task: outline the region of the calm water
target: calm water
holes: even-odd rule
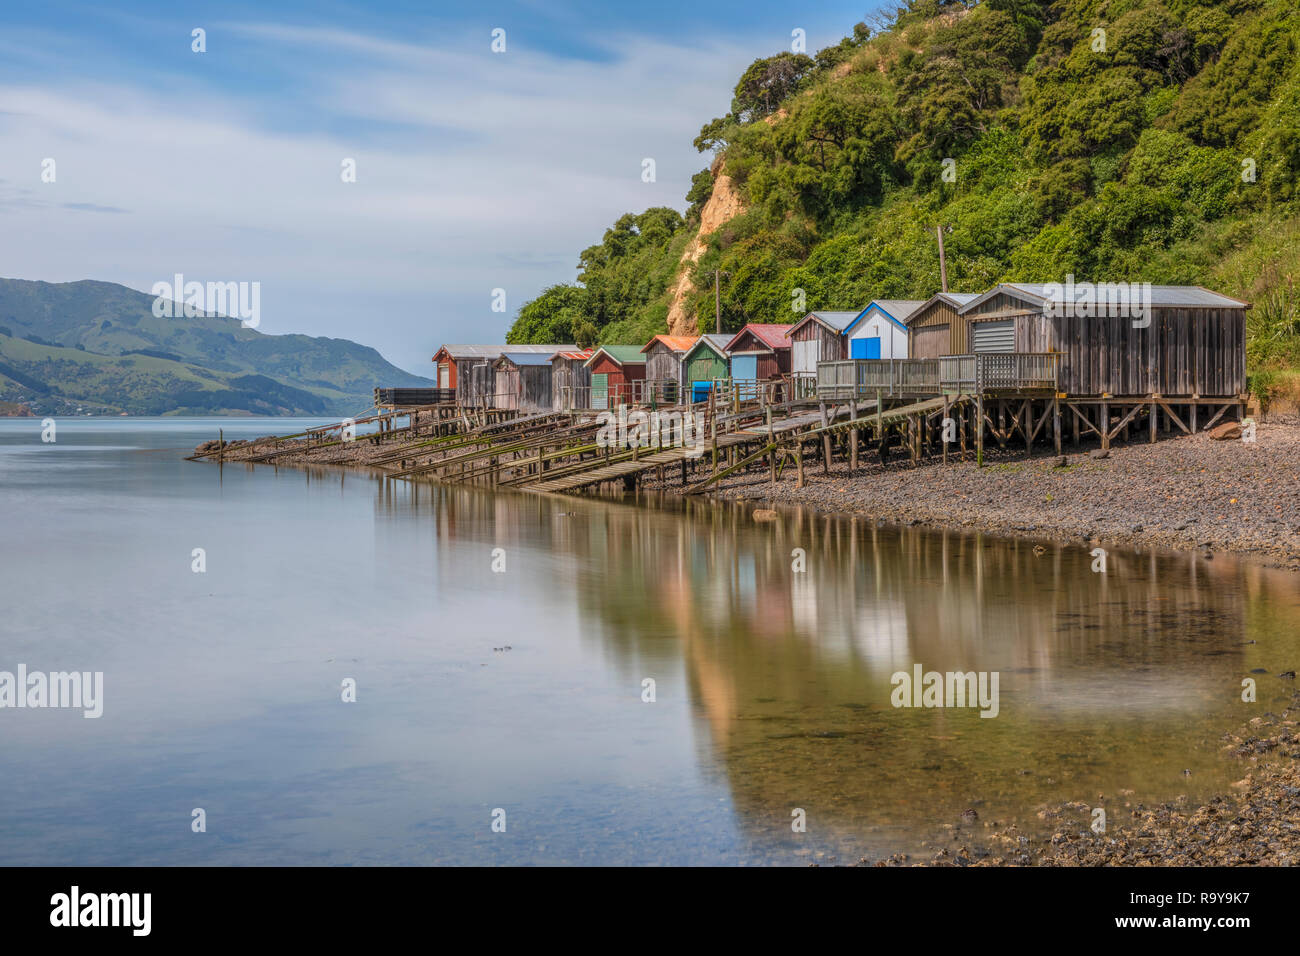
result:
[[[104,671],[104,716],[93,721],[71,710],[0,709],[0,864],[806,863],[919,851],[982,837],[988,820],[1042,827],[1035,810],[1049,800],[1112,806],[1207,794],[1243,774],[1221,751],[1223,731],[1284,703],[1290,684],[1273,676],[1300,661],[1300,590],[1293,576],[1230,560],[1111,552],[1106,575],[1092,573],[1085,548],[1049,549],[973,536],[930,534],[790,513],[769,524],[730,504],[564,499],[400,483],[355,473],[187,463],[181,456],[223,427],[228,438],[297,430],[304,421],[62,420],[53,445],[34,420],[0,420],[0,669]],[[1000,711],[892,708],[890,675],[918,663],[928,670],[1000,672]],[[1259,704],[1240,702],[1240,680],[1259,667]],[[191,833],[192,809],[206,810],[207,833]],[[792,809],[806,811],[807,833],[791,832]],[[193,549],[206,550],[206,573],[191,571]],[[506,810],[506,833],[491,831],[493,809]],[[807,571],[792,572],[792,549],[805,549]],[[340,686],[354,678],[357,702],[343,703]],[[655,681],[656,701],[642,702],[645,679]]]

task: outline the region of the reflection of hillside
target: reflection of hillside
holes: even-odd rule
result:
[[[1237,695],[1240,678],[1254,665],[1246,649],[1248,603],[1276,607],[1260,594],[1275,586],[1260,572],[1225,559],[1110,553],[1107,574],[1093,574],[1087,548],[1050,549],[1036,555],[1032,545],[967,535],[877,528],[872,522],[792,514],[772,523],[754,523],[746,506],[693,500],[654,509],[592,499],[557,499],[442,488],[436,498],[439,537],[525,550],[549,577],[541,587],[575,594],[581,634],[638,680],[643,673],[672,674],[684,663],[689,697],[708,732],[699,741],[703,761],[726,775],[741,822],[755,833],[787,833],[790,807],[855,832],[914,821],[918,815],[946,824],[975,799],[987,801],[986,817],[1053,799],[1092,799],[1098,793],[1135,788],[1138,800],[1168,799],[1190,786],[1181,771],[1190,768],[1203,786],[1220,778],[1216,739],[1242,715]],[[896,710],[889,706],[890,674],[915,662],[935,670],[997,670],[1001,675],[1001,717],[982,721],[974,711]],[[454,588],[464,571],[442,566],[439,587]],[[793,548],[806,550],[807,572],[791,572]]]

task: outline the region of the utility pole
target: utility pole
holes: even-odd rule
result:
[[[721,270],[715,269],[715,330],[719,335],[723,332],[721,319],[720,304],[720,290],[719,279],[720,275],[725,275],[730,276],[730,273]]]
[[[936,232],[938,239],[938,245],[941,273],[941,282],[942,292],[948,293],[948,284],[946,268],[946,263],[943,234],[945,226],[936,226]]]

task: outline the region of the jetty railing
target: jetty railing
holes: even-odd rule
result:
[[[981,353],[926,359],[852,359],[818,363],[816,377],[816,397],[823,400],[872,399],[877,394],[892,396],[963,394],[996,390],[1019,390],[1056,389],[1058,384],[1060,353]]]
[[[374,404],[379,407],[388,406],[404,407],[454,403],[456,398],[455,390],[447,388],[396,388],[374,387]]]

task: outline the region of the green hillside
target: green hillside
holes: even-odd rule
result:
[[[347,340],[299,335],[267,335],[242,325],[237,319],[212,315],[195,318],[157,318],[152,313],[154,297],[110,282],[86,281],[59,284],[0,278],[0,401],[35,403],[46,410],[66,412],[79,403],[94,411],[140,414],[274,414],[347,415],[369,406],[375,385],[429,387],[434,383],[391,366],[376,350]]]
[[[553,287],[521,309],[511,340],[643,341],[666,328],[679,261],[721,176],[744,210],[708,234],[681,307],[689,324],[711,331],[715,320],[712,269],[724,269],[721,309],[724,329],[735,330],[746,321],[787,322],[801,310],[862,308],[874,297],[926,298],[940,288],[935,226],[944,226],[950,289],[979,292],[1002,280],[1079,280],[1201,284],[1250,300],[1250,361],[1257,383],[1300,365],[1300,309],[1293,278],[1300,263],[1300,59],[1300,18],[1294,0],[983,0],[911,0],[878,32],[859,24],[851,37],[812,56],[784,53],[756,60],[738,81],[729,113],[705,123],[694,145],[714,159],[695,179],[686,216],[662,207],[623,217],[579,258],[579,283]]]

